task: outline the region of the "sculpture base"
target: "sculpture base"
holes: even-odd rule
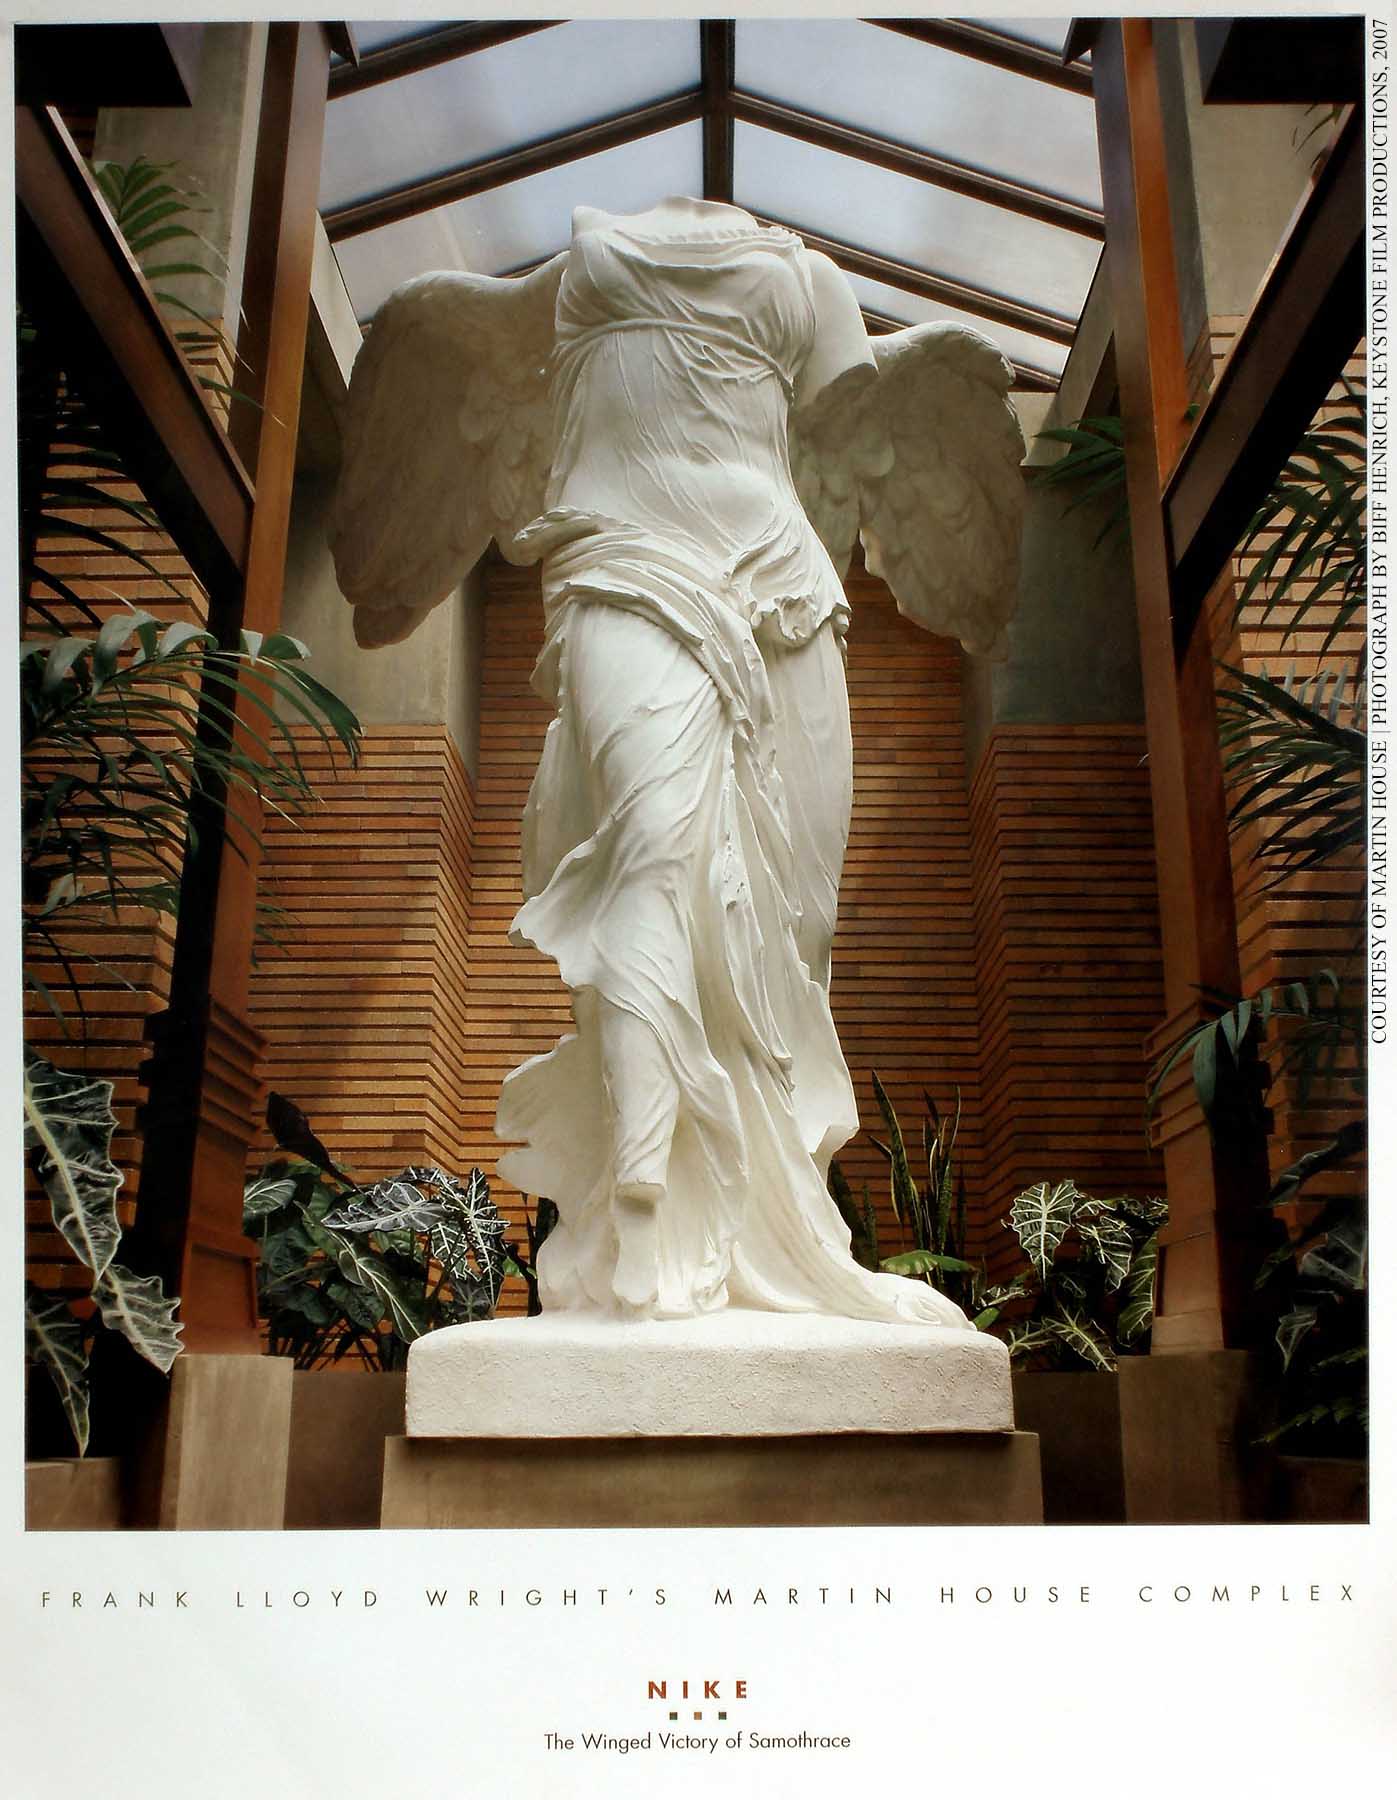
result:
[[[1009,1361],[1003,1342],[976,1331],[729,1309],[698,1319],[628,1323],[596,1314],[567,1313],[475,1323],[428,1333],[411,1346],[407,1377],[407,1437],[460,1439],[751,1438],[869,1434],[1008,1433],[1014,1428]]]
[[[386,1445],[382,1523],[384,1529],[711,1528],[1042,1524],[1038,1438],[1021,1432],[884,1434],[845,1433],[837,1435],[626,1439],[455,1439],[389,1438]]]

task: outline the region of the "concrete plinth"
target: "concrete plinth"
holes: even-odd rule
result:
[[[405,1378],[402,1372],[353,1373],[319,1370],[294,1372],[289,1457],[286,1481],[285,1524],[288,1529],[339,1530],[377,1528],[381,1504],[384,1445],[387,1436],[402,1434]]]
[[[160,1466],[158,1524],[161,1529],[281,1529],[284,1515],[293,1372],[290,1359],[253,1355],[190,1354],[181,1355],[173,1366]]]
[[[124,1523],[124,1497],[120,1460],[110,1457],[92,1457],[85,1459],[54,1459],[25,1465],[25,1529],[91,1531],[116,1529]]]
[[[1037,1438],[1021,1432],[876,1434],[846,1433],[835,1435],[679,1438],[453,1439],[389,1438],[386,1448],[382,1524],[384,1528],[603,1528],[1042,1524],[1042,1505]]]
[[[408,1366],[406,1419],[409,1438],[750,1438],[865,1433],[922,1434],[1011,1432],[1013,1413],[1008,1354],[1001,1341],[975,1331],[730,1309],[699,1319],[626,1323],[596,1315],[565,1313],[476,1323],[429,1333],[412,1345]]]
[[[1247,1351],[1219,1349],[1121,1358],[1119,1365],[1120,1423],[1128,1524],[1225,1524],[1262,1521],[1265,1517],[1266,1458],[1253,1442],[1264,1426],[1258,1399],[1259,1358]]]

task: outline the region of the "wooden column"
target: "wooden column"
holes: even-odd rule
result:
[[[1173,570],[1161,494],[1187,439],[1187,388],[1165,170],[1163,126],[1151,24],[1141,19],[1104,22],[1092,53],[1123,424],[1154,826],[1158,855],[1166,1017],[1151,1045],[1155,1051],[1203,1016],[1206,991],[1239,992],[1236,925],[1210,655],[1206,632],[1194,630],[1176,661],[1173,624]],[[1172,1215],[1162,1238],[1160,1301],[1153,1342],[1158,1351],[1235,1347],[1247,1341],[1258,1218],[1267,1187],[1264,1139],[1258,1120],[1246,1121],[1214,1140],[1194,1100],[1186,1060],[1164,1099],[1159,1129]]]
[[[227,831],[221,796],[211,796],[196,818],[197,844],[186,859],[169,1010],[153,1021],[140,1195],[131,1261],[143,1271],[158,1272],[180,1297],[187,1349],[258,1351],[254,1247],[241,1232],[241,1196],[248,1150],[260,1110],[258,1063],[263,1042],[247,1018],[259,856],[246,830]],[[243,406],[234,441],[253,474],[255,496],[243,580],[211,591],[210,623],[221,643],[235,644],[242,627],[270,631],[279,620],[299,409],[329,61],[329,42],[321,25],[272,24],[269,34],[244,292],[246,365],[236,384],[256,397],[259,408]],[[228,800],[234,820],[256,830],[255,806],[237,794]],[[254,712],[242,710],[235,730],[249,749]]]

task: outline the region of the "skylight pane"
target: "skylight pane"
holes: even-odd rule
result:
[[[362,53],[379,49],[436,31],[456,22],[448,20],[412,20],[399,19],[383,21],[350,21],[357,49]]]
[[[464,269],[494,275],[565,249],[570,241],[572,208],[586,203],[619,213],[640,212],[669,195],[702,192],[702,133],[697,123],[655,135],[339,243],[335,250],[358,318],[368,318],[396,286],[413,275],[436,269]]]
[[[738,124],[735,136],[735,192],[739,204],[787,223],[885,255],[960,282],[1031,304],[1075,322],[1094,272],[1100,247],[1093,240],[874,166],[758,128]]]
[[[884,318],[906,325],[944,321],[967,326],[983,335],[1012,360],[1055,376],[1061,375],[1068,353],[1066,347],[1007,326],[1001,325],[856,275],[849,275],[848,279],[861,307]]]
[[[1100,182],[1092,100],[1030,77],[1013,74],[857,20],[779,21],[741,19],[736,30],[736,78],[738,87],[1082,203],[1100,207]]]
[[[333,100],[327,110],[320,206],[331,208],[555,135],[696,86],[699,78],[698,32],[693,21],[574,21]]]
[[[1008,19],[988,18],[975,18],[972,23],[1050,50],[1057,55],[1061,54],[1071,23],[1071,18],[1019,18]]]

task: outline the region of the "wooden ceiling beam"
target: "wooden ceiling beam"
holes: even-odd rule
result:
[[[703,91],[696,89],[653,104],[630,110],[571,132],[546,138],[514,151],[482,159],[430,178],[401,186],[369,199],[326,210],[322,216],[330,242],[338,242],[460,200],[703,117]]]
[[[338,99],[395,80],[551,27],[564,21],[500,21],[473,21],[449,26],[375,51],[360,52],[357,64],[346,63],[332,68],[329,78],[329,98]]]
[[[872,19],[864,21],[902,34],[941,49],[960,54],[1018,75],[1027,76],[1087,98],[1092,94],[1092,75],[1080,66],[1064,64],[1055,53],[969,21],[949,19]]]
[[[56,333],[80,389],[109,422],[143,492],[198,578],[217,596],[239,589],[248,552],[253,508],[252,484],[160,312],[148,287],[56,111],[16,108],[17,278],[21,302]]]
[[[823,253],[845,270],[976,316],[1025,331],[1055,343],[1070,345],[1076,332],[1076,320],[999,294],[802,229],[786,221],[763,216],[764,222],[796,233],[809,249]]]
[[[1365,189],[1362,117],[1354,111],[1296,216],[1165,489],[1164,504],[1173,566],[1173,624],[1176,654],[1183,655],[1209,591],[1292,449],[1313,418],[1364,333],[1366,296],[1364,252]]]
[[[739,90],[731,94],[731,108],[737,119],[907,176],[1046,224],[1066,229],[1100,242],[1104,240],[1103,214],[1089,207],[934,154],[905,146],[880,136]]]
[[[732,109],[735,61],[735,22],[731,20],[708,20],[700,23],[700,85],[703,96],[703,175],[704,199],[729,203],[733,200],[734,121]]]

